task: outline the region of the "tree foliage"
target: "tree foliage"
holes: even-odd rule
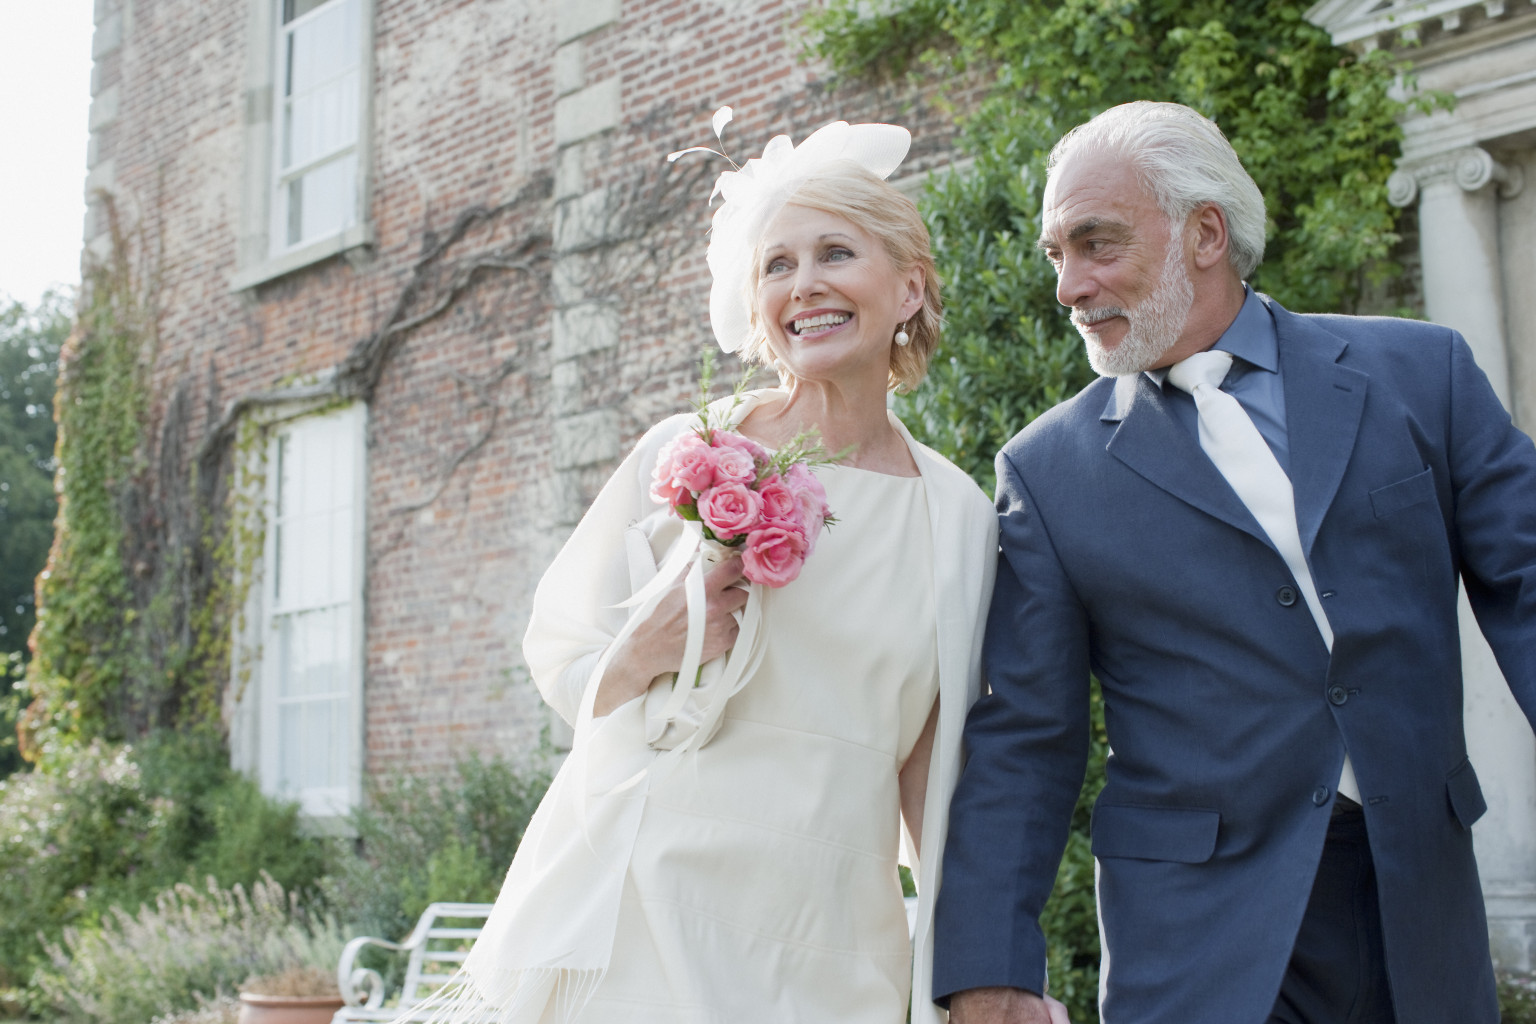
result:
[[[1390,91],[1402,69],[1383,51],[1361,57],[1334,46],[1325,32],[1304,20],[1309,3],[1147,0],[910,0],[893,15],[870,16],[857,0],[834,0],[808,17],[809,47],[849,76],[898,72],[924,82],[976,82],[982,98],[963,116],[962,146],[975,163],[931,188],[925,204],[947,293],[948,319],[943,350],[927,384],[905,406],[916,430],[989,486],[991,455],[1018,428],[1092,379],[1075,335],[1055,298],[1052,270],[1036,252],[1045,153],[1065,131],[1112,105],[1137,99],[1174,100],[1191,106],[1218,122],[1265,194],[1269,214],[1267,258],[1251,282],[1296,311],[1356,311],[1372,287],[1393,276],[1398,212],[1387,202],[1385,183],[1398,150],[1400,104]]]
[[[17,301],[0,303],[0,778],[20,766],[14,747],[14,710],[9,677],[26,658],[25,645],[35,618],[34,581],[46,562],[57,506],[53,488],[55,428],[52,414],[58,356],[71,322],[70,301],[65,295],[49,291],[34,308]]]
[[[1384,52],[1362,57],[1333,46],[1326,33],[1304,20],[1311,0],[1054,0],[890,0],[830,0],[807,15],[806,49],[849,77],[902,76],[934,90],[977,97],[960,115],[965,164],[931,184],[923,203],[945,289],[947,320],[944,341],[924,385],[898,405],[915,434],[949,456],[991,490],[993,455],[1010,436],[1093,379],[1080,343],[1056,297],[1053,271],[1037,250],[1045,154],[1064,132],[1114,104],[1140,99],[1177,101],[1197,109],[1220,125],[1265,195],[1268,212],[1266,259],[1250,282],[1296,311],[1356,311],[1393,276],[1398,212],[1387,203],[1385,183],[1398,152],[1400,105],[1391,88],[1404,71]],[[1052,900],[1045,911],[1052,991],[1068,1004],[1075,1020],[1096,1019],[1098,951],[1088,813],[1103,779],[1102,716],[1096,713],[1096,749]]]

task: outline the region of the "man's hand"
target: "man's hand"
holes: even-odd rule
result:
[[[1066,1008],[1059,1001],[1024,990],[1005,987],[987,987],[962,991],[952,996],[950,1003],[950,1024],[1070,1024]]]

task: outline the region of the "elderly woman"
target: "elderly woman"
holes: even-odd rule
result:
[[[732,649],[750,589],[757,586],[762,634],[755,666],[728,692],[681,694],[706,706],[664,714],[689,638],[689,602],[679,581],[648,609],[635,610],[636,573],[632,524],[657,520],[653,470],[666,447],[700,420],[680,414],[648,432],[606,485],[540,583],[524,650],[540,693],[577,731],[572,753],[530,827],[484,934],[466,964],[461,994],[500,1021],[901,1024],[941,1019],[928,994],[932,908],[964,716],[979,689],[978,649],[996,555],[996,527],[988,499],[962,471],[917,442],[887,409],[887,391],[917,385],[937,344],[941,304],[926,230],[912,202],[883,180],[904,157],[910,140],[904,128],[835,123],[793,148],[783,136],[743,169],[722,174],[709,261],[714,278],[710,318],[721,347],[776,368],[782,385],[715,404],[719,423],[771,451],[810,430],[843,459],[814,469],[835,517],[792,583],[772,588],[746,583],[736,557],[709,569],[693,605],[705,662]],[[897,876],[903,820],[920,897],[913,941]]]

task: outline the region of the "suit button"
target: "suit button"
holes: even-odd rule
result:
[[[1312,800],[1315,806],[1321,807],[1328,803],[1330,796],[1330,791],[1328,786],[1318,786],[1314,791],[1312,795]]]
[[[1298,595],[1296,589],[1288,585],[1281,587],[1275,594],[1276,599],[1279,604],[1285,607],[1291,607],[1296,603]]]
[[[1336,684],[1328,688],[1327,695],[1330,702],[1336,706],[1342,706],[1348,701],[1348,693],[1344,687]]]

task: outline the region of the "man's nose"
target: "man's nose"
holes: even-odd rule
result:
[[[1068,307],[1075,307],[1089,304],[1097,289],[1091,270],[1085,261],[1063,256],[1058,269],[1058,280],[1056,294],[1059,303]]]

